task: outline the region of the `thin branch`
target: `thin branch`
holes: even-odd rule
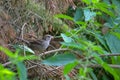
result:
[[[63,67],[61,66],[54,68],[43,73],[41,74],[44,75],[48,73],[52,73],[50,72],[56,73],[53,71],[61,69]]]
[[[16,39],[21,40],[21,41],[26,43],[29,44],[29,41],[26,40],[18,37],[16,37]]]
[[[26,24],[27,26],[27,23],[24,23],[21,29],[21,34],[20,35],[23,40],[24,28]]]
[[[7,62],[1,65],[5,66],[4,67],[11,64],[13,62],[8,61],[10,62]]]
[[[72,50],[65,48],[60,49],[62,48],[58,49],[52,50],[39,54],[39,56],[43,56],[47,55],[51,53],[62,51],[66,51],[70,50],[70,51]],[[113,54],[105,54],[99,55],[100,57],[111,56],[120,56],[120,53],[115,53]],[[10,62],[7,62],[1,65],[5,66],[4,67],[11,64],[13,62],[8,61]],[[120,66],[118,65],[109,65],[114,68],[114,67],[119,68],[120,68]],[[88,59],[88,60],[90,60],[94,58],[94,56],[93,56]],[[83,61],[87,60],[85,57],[83,60]],[[74,53],[77,54],[79,53]],[[72,52],[74,52],[73,50]]]
[[[34,65],[32,66],[27,68],[27,70],[37,67],[39,65]]]
[[[109,56],[120,56],[120,53],[111,53],[109,54],[104,54],[100,55],[100,57]]]
[[[63,49],[59,49],[47,51],[43,53],[42,53],[38,56],[43,56],[48,54],[60,51],[65,51],[70,49],[64,48]],[[10,61],[8,62],[7,62],[1,65],[5,66],[4,67],[11,64],[13,62]]]
[[[93,65],[89,65],[88,67],[97,68],[102,68],[102,66],[98,64],[91,64]],[[110,67],[115,68],[120,68],[120,65],[118,65],[108,64]]]
[[[41,56],[48,55],[48,54],[61,51],[66,51],[70,49],[64,48],[60,49],[62,48],[58,49],[52,50],[45,52],[44,52],[38,55]]]
[[[108,56],[106,57],[116,56],[120,56],[120,53],[112,53],[108,54],[103,54],[98,56],[101,57],[105,57]],[[94,59],[96,57],[93,56],[87,59],[87,58],[82,59],[84,60],[82,61]]]
[[[28,23],[24,23],[21,29],[21,34],[20,35],[23,40],[24,33],[24,29],[27,24]],[[24,50],[24,54],[26,57],[25,48]],[[24,43],[23,44],[25,47]]]
[[[102,68],[102,66],[98,64],[91,64],[93,65],[89,65],[86,67],[97,68]],[[108,64],[110,67],[120,69],[120,65],[118,65]],[[39,65],[34,65],[32,66],[26,69],[28,69],[28,70],[32,68],[37,67]],[[58,68],[62,67],[60,66],[61,67],[56,67]]]

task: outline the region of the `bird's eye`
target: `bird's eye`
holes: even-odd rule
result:
[[[45,36],[49,38],[52,36],[47,35],[49,36]]]
[[[50,36],[47,37],[50,38]]]

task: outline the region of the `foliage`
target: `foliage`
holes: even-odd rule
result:
[[[18,50],[14,53],[5,48],[0,46],[0,51],[4,51],[2,52],[6,53],[7,57],[8,55],[12,64],[13,63],[15,66],[16,64],[17,72],[16,73],[6,68],[4,68],[1,64],[0,67],[1,73],[0,74],[1,78],[0,76],[1,79],[0,80],[6,80],[7,79],[12,80],[16,80],[17,79],[16,75],[18,75],[18,78],[21,80],[27,80],[27,70],[24,64],[23,63],[24,60],[37,59],[36,57],[32,55],[33,56],[24,56],[24,57],[19,55],[19,50]]]
[[[60,54],[52,57],[48,59],[41,61],[45,64],[49,65],[53,66],[51,65],[56,66],[62,66],[68,64],[66,63],[71,63],[75,61],[76,60],[75,55],[67,53],[63,54],[61,54],[60,56]],[[58,62],[59,62],[59,63],[58,64]]]
[[[23,18],[31,19],[32,20],[27,22],[32,25],[32,28],[36,28],[35,24],[41,25],[47,30],[44,31],[48,32],[48,26],[52,25],[60,32],[65,32],[60,34],[63,39],[63,42],[61,42],[61,48],[66,48],[70,49],[68,51],[60,52],[56,53],[54,56],[47,58],[49,59],[42,60],[42,64],[53,66],[62,66],[64,67],[63,72],[63,74],[66,79],[66,80],[70,80],[70,76],[69,75],[73,70],[77,70],[77,74],[74,77],[74,79],[79,80],[108,80],[110,79],[115,80],[119,80],[120,78],[120,69],[116,69],[111,66],[111,64],[113,65],[120,64],[120,57],[118,56],[106,56],[106,55],[119,53],[120,51],[120,21],[120,1],[118,0],[81,0],[81,2],[77,3],[78,5],[76,9],[74,13],[74,11],[67,14],[58,14],[54,16],[45,10],[45,5],[44,7],[43,2],[41,5],[33,2],[32,0],[26,0],[27,4],[25,9],[26,9],[25,13],[23,14],[26,16],[15,15],[21,18],[21,21],[24,20]],[[12,65],[16,65],[15,66],[16,71],[12,70],[13,66],[11,66],[8,68],[4,68],[3,65],[0,65],[0,80],[5,80],[7,79],[12,80],[16,80],[17,78],[21,80],[27,80],[27,68],[24,64],[24,61],[27,60],[36,59],[36,57],[32,55],[23,56],[18,49],[23,49],[28,52],[34,54],[32,50],[25,46],[18,46],[16,52],[14,53],[5,48],[1,47],[0,46],[0,51],[4,52],[9,58],[10,61]],[[66,25],[65,20],[73,23],[73,25],[71,26]],[[9,7],[8,10],[13,8],[12,5],[10,9]],[[72,14],[74,14],[74,16],[68,16]],[[43,34],[42,30],[40,27],[41,31],[39,31]],[[32,15],[34,18],[29,17]],[[42,23],[38,24],[38,22]],[[60,53],[62,54],[57,54]],[[100,56],[103,55],[105,56]]]
[[[110,4],[110,0],[103,0],[104,1],[96,0],[82,0],[85,5],[84,7],[80,7],[78,6],[74,15],[74,17],[69,16],[64,14],[59,14],[54,16],[62,19],[66,19],[74,22],[75,28],[70,30],[66,30],[66,32],[61,34],[62,38],[63,38],[64,42],[60,43],[62,44],[62,47],[66,47],[77,52],[80,55],[84,55],[84,59],[76,58],[75,62],[68,62],[64,68],[63,73],[67,80],[69,80],[68,76],[66,75],[73,69],[77,67],[79,70],[79,76],[75,76],[80,80],[106,80],[105,78],[109,79],[109,76],[112,75],[114,80],[119,80],[120,78],[119,71],[120,69],[116,69],[112,68],[109,64],[119,64],[120,57],[99,57],[100,55],[111,54],[115,54],[120,52],[119,49],[120,51],[119,43],[120,45],[120,40],[119,33],[120,35],[119,23],[120,25],[119,18],[119,13],[115,11],[119,10],[118,2],[119,4],[120,2],[116,0],[111,0],[113,2],[111,3]],[[50,58],[47,64],[49,65],[51,62],[55,67],[57,63],[60,63],[61,65],[61,61],[64,65],[64,59],[58,60],[56,58],[61,58],[57,56],[60,56],[64,54],[59,54],[61,55],[55,56]],[[106,71],[103,71],[103,74],[99,75],[98,72],[96,75],[96,68],[91,68],[90,64],[91,65],[95,65],[98,64]],[[107,27],[109,29],[105,31],[105,35],[101,30],[105,28],[103,27]],[[103,23],[100,20],[99,22],[99,18],[102,19]],[[97,78],[98,75],[102,77],[101,78]],[[74,52],[69,52],[68,50],[69,53],[74,54]],[[89,58],[94,57],[92,60]],[[57,60],[57,62],[54,61],[54,57],[56,61]],[[70,56],[68,53],[68,57]],[[70,59],[73,60],[73,58]]]
[[[1,64],[0,66],[0,73],[1,71],[0,76],[0,80],[5,80],[7,79],[12,80],[16,80],[14,79],[15,73],[7,69],[5,69]]]

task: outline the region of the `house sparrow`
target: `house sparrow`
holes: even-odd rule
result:
[[[45,35],[42,40],[38,40],[30,41],[31,42],[27,43],[29,48],[30,47],[32,50],[36,50],[41,52],[47,49],[49,45],[51,40],[53,37],[54,36],[49,35]]]

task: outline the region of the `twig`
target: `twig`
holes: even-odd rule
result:
[[[61,51],[66,51],[70,49],[64,48],[60,49],[58,49],[49,51],[39,54],[39,56],[43,56],[48,54]],[[115,53],[113,54],[105,54],[99,55],[100,57],[111,56],[120,56],[120,53]],[[13,62],[8,61],[10,62],[7,62],[1,65],[5,66],[4,67],[11,64]],[[111,65],[112,67],[116,67],[120,68],[119,65]],[[88,59],[88,60],[90,60],[94,58],[94,56],[93,56]],[[83,61],[87,60],[85,57],[83,60]]]
[[[102,66],[98,64],[91,64],[93,65],[89,65],[86,67],[97,68],[102,68]],[[120,65],[118,65],[108,64],[110,67],[115,68],[120,68]],[[32,66],[26,69],[28,69],[28,70],[32,68],[37,67],[39,65],[34,65]],[[55,70],[59,68],[61,67],[56,67],[58,68],[55,68]],[[54,70],[54,69],[52,70],[50,70],[50,72]]]
[[[37,67],[39,65],[34,65],[32,66],[27,68],[27,70]]]
[[[113,54],[109,53],[111,54],[105,54],[99,55],[99,57],[103,57],[108,56],[106,57],[115,56],[120,56],[120,53],[111,53]],[[94,59],[94,56],[93,56],[89,58],[88,59],[84,58],[83,61],[88,60]]]
[[[21,37],[23,40],[24,28],[26,24],[27,26],[27,23],[24,23],[21,29]],[[26,57],[25,48],[24,50],[24,54]],[[25,46],[24,42],[23,45]]]
[[[16,39],[21,40],[21,41],[26,43],[29,44],[29,41],[26,40],[18,37],[16,37]]]
[[[8,61],[10,62],[7,62],[1,65],[5,66],[4,67],[12,63],[13,62]]]
[[[58,49],[45,52],[40,54],[39,56],[43,56],[51,53],[61,51],[65,51],[69,49],[65,48],[62,48],[64,49]],[[4,67],[11,64],[13,62],[8,61],[10,62],[7,62],[1,65],[5,66]]]
[[[65,51],[70,50],[66,48],[60,49],[62,48],[58,49],[52,50],[39,54],[39,56],[43,56],[48,54],[61,51]]]
[[[27,23],[24,23],[21,29],[21,37],[23,40],[24,28],[26,24],[27,26]]]
[[[102,66],[98,64],[92,64],[94,65],[90,65],[87,67],[98,68],[102,68]],[[120,68],[120,65],[118,65],[108,64],[110,67],[115,68]]]
[[[44,75],[48,73],[54,72],[55,73],[54,71],[59,69],[63,67],[60,66],[55,68],[54,68],[43,73],[41,74]]]
[[[110,54],[104,54],[100,55],[100,57],[109,56],[120,56],[120,53],[112,53]]]

